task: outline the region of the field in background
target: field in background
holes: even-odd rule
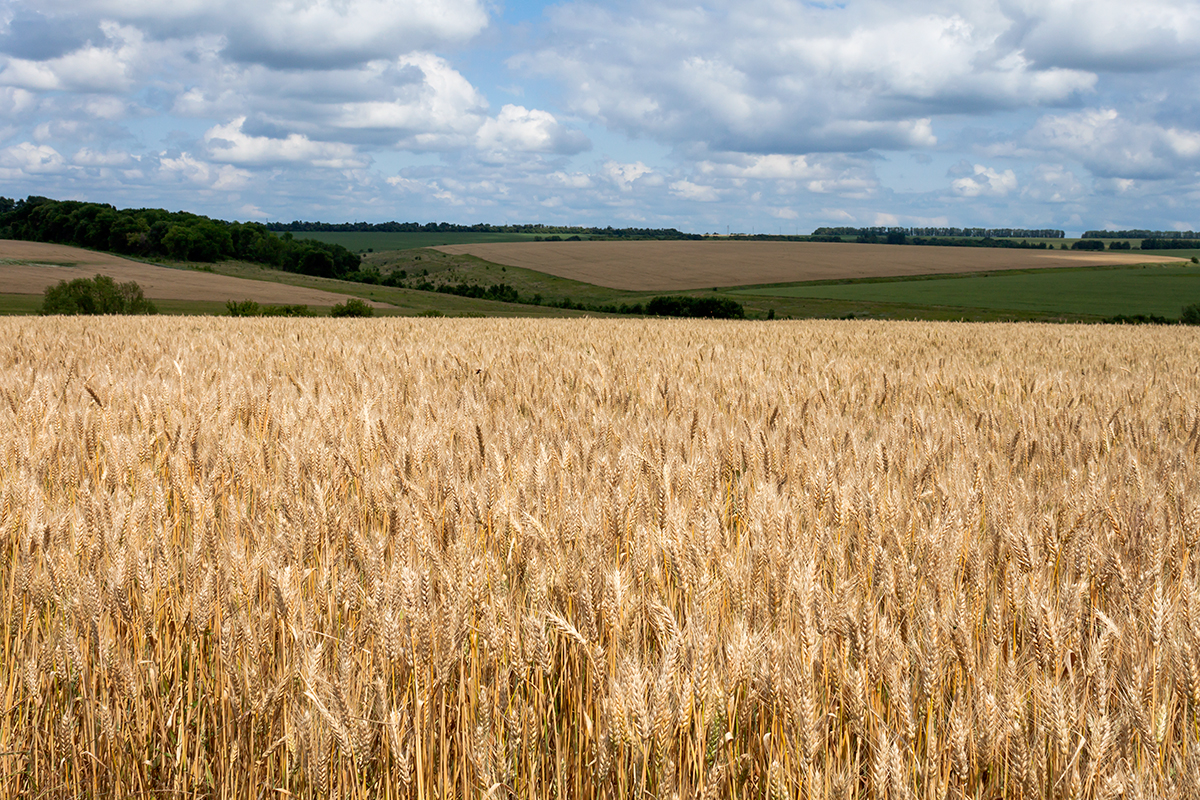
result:
[[[533,240],[535,234],[468,232],[292,232],[296,239],[312,239],[342,246],[355,252],[401,250],[456,244],[508,242],[527,242]]]
[[[535,270],[560,277],[617,289],[647,291],[668,291],[803,281],[907,276],[1053,267],[1146,263],[1147,257],[1138,253],[1087,253],[1083,252],[821,243],[694,241],[580,242],[465,244],[437,248],[444,253],[473,255],[490,262]],[[1152,256],[1152,262],[1179,261],[1177,257]]]
[[[633,797],[812,798],[1196,796],[1194,761],[1200,720],[1200,545],[1200,331],[1194,329],[829,322],[246,320],[0,319],[0,794],[19,796]]]
[[[136,281],[149,299],[217,303],[223,307],[224,301],[249,299],[260,303],[332,306],[347,299],[348,294],[332,293],[272,281],[248,280],[204,270],[165,267],[126,259],[119,256],[68,246],[26,241],[0,240],[0,292],[33,296],[41,296],[45,288],[61,282],[103,274],[119,282]]]
[[[885,319],[969,320],[1098,321],[1110,315],[1160,314],[1174,319],[1183,305],[1200,301],[1194,290],[1200,269],[1176,258],[1169,267],[1140,270],[1109,267],[1040,269],[929,280],[925,274],[939,265],[913,261],[895,263],[881,260],[898,254],[939,256],[942,268],[975,271],[990,263],[1070,264],[1163,257],[1157,255],[1052,253],[951,248],[744,242],[543,242],[529,247],[633,255],[649,260],[622,262],[624,281],[660,280],[668,267],[649,256],[658,253],[676,270],[675,283],[702,285],[677,292],[691,296],[727,298],[743,304],[749,317],[832,318],[851,316]],[[392,287],[307,276],[236,261],[159,266],[66,246],[0,241],[0,315],[37,313],[43,288],[60,280],[101,274],[139,282],[164,314],[223,314],[226,300],[252,299],[262,303],[303,303],[319,314],[352,295],[371,302],[379,315],[409,315],[570,317],[627,304],[644,303],[665,291],[616,289],[527,268],[494,263],[472,255],[421,248],[365,254],[363,268],[385,276],[406,274],[404,285]],[[775,274],[796,275],[801,267],[810,275],[830,275],[846,285],[829,286],[832,281],[749,286],[704,285],[697,276],[713,279],[715,269],[725,281]],[[517,292],[522,302],[510,303],[417,289],[464,284],[486,288],[502,284]],[[799,266],[766,258],[779,247],[789,259],[806,252],[814,258]],[[701,247],[709,260],[683,258]],[[848,277],[900,273],[899,278]],[[597,262],[579,268],[583,273],[604,265]]]
[[[957,307],[1003,311],[1053,313],[1111,316],[1122,314],[1155,314],[1172,318],[1179,317],[1181,306],[1200,302],[1200,268],[1193,265],[1183,266],[1167,265],[1140,267],[1044,270],[935,278],[921,280],[865,281],[843,284],[805,284],[774,287],[756,287],[734,290],[731,294],[849,301],[903,303],[915,306]]]

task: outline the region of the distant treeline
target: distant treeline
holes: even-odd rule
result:
[[[899,234],[910,237],[964,238],[1065,238],[1065,231],[1053,229],[1021,229],[999,228],[994,229],[943,227],[912,228],[892,226],[860,227],[821,227],[814,230],[812,236],[872,236],[883,237],[889,234]]]
[[[644,303],[639,302],[631,303],[588,304],[566,298],[544,300],[541,294],[521,296],[515,288],[504,283],[496,284],[486,287],[465,283],[436,285],[428,281],[423,281],[410,287],[420,291],[430,291],[498,302],[543,305],[566,309],[604,313],[646,316],[695,317],[721,319],[745,319],[744,307],[734,300],[712,297],[658,296]]]
[[[1094,230],[1084,232],[1081,238],[1090,239],[1200,239],[1200,235],[1192,231],[1156,231],[1135,229],[1133,230],[1109,231],[1098,231]]]
[[[550,235],[587,235],[594,238],[679,239],[702,239],[701,235],[684,233],[675,229],[592,227],[570,226],[556,226],[540,224],[505,225],[478,224],[464,225],[443,222],[437,223],[396,222],[372,223],[361,222],[339,223],[293,221],[289,223],[275,222],[267,223],[265,228],[277,232],[356,232],[403,233],[484,233]]]
[[[1173,238],[1143,238],[1140,249],[1147,250],[1178,249],[1200,249],[1200,240],[1195,239]]]
[[[0,237],[72,245],[134,256],[197,262],[214,262],[229,259],[244,260],[288,271],[323,277],[353,279],[359,268],[362,257],[341,246],[310,240],[296,240],[289,234],[277,236],[260,223],[232,223],[183,212],[171,212],[161,209],[116,209],[113,205],[71,201],[60,201],[30,195],[25,201],[0,198]]]
[[[1053,245],[1043,241],[1032,243],[1023,239],[982,237],[936,237],[910,236],[898,229],[885,234],[865,233],[858,233],[853,241],[857,243],[874,244],[933,246],[944,247],[1003,248],[1010,249],[1053,249]],[[837,242],[846,241],[840,235],[813,234],[809,241],[829,241]]]

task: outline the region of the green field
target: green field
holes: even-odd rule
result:
[[[292,235],[297,239],[310,239],[343,246],[355,252],[402,250],[431,247],[453,244],[529,241],[534,238],[534,234],[451,232],[297,232]]]
[[[787,299],[800,298],[872,303],[891,303],[940,308],[955,307],[1029,313],[1098,316],[1153,314],[1177,318],[1183,305],[1200,302],[1200,266],[1137,266],[1117,268],[1048,269],[900,280],[867,280],[850,283],[813,283],[731,290],[730,294]]]

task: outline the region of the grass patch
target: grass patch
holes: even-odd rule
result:
[[[868,280],[850,283],[797,284],[732,290],[732,294],[910,305],[916,307],[962,308],[1021,314],[1089,316],[1102,317],[1123,314],[1156,314],[1177,318],[1181,306],[1200,299],[1200,269],[1194,266],[1142,266],[1032,270],[910,279]]]
[[[39,313],[43,300],[43,295],[4,293],[0,293],[0,315],[29,315]]]

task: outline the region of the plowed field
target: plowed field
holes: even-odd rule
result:
[[[330,306],[342,302],[350,296],[278,283],[230,277],[197,270],[175,269],[136,262],[116,256],[68,246],[26,241],[0,240],[0,292],[16,294],[41,294],[47,286],[66,280],[103,274],[119,282],[136,281],[149,299],[206,301],[251,300],[261,303]]]
[[[981,248],[899,246],[841,243],[672,241],[608,242],[520,242],[449,245],[435,248],[445,253],[473,255],[491,262],[534,270],[616,289],[655,291],[852,278],[885,277],[1024,269],[1177,261],[1184,259],[1138,253],[1099,253]]]

